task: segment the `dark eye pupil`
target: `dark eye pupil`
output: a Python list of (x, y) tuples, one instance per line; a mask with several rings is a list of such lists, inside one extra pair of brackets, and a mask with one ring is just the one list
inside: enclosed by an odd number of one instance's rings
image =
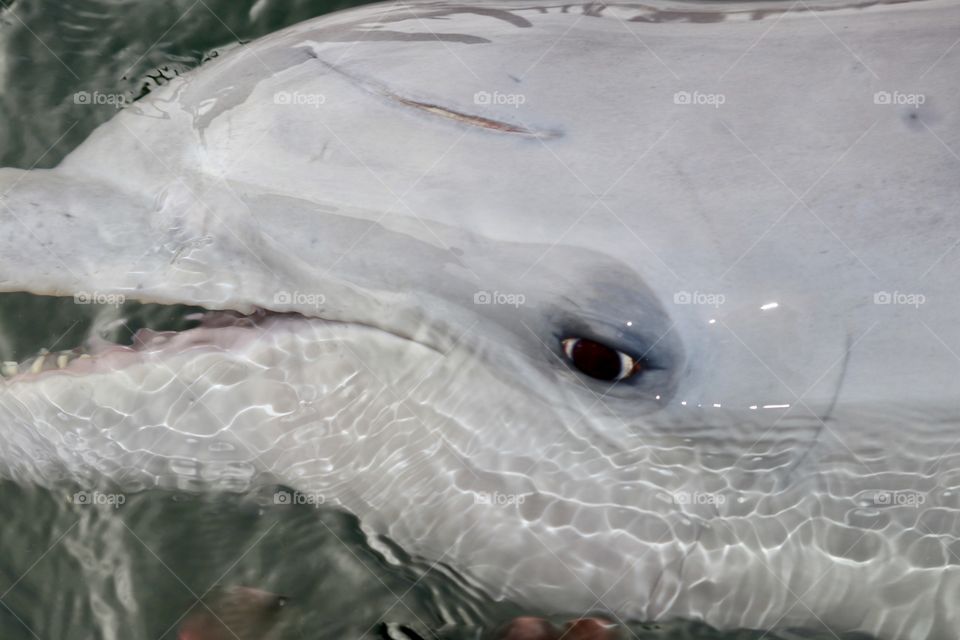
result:
[(570, 358), (575, 366), (583, 373), (594, 378), (607, 381), (617, 380), (622, 374), (622, 362), (619, 353), (615, 350), (594, 341), (586, 339), (579, 339), (573, 346), (570, 354)]

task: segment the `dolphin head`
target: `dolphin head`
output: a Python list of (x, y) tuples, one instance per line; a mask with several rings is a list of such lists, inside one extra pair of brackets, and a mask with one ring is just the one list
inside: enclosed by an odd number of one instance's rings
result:
[(207, 310), (199, 327), (175, 334), (142, 334), (134, 348), (109, 348), (53, 371), (24, 371), (8, 380), (0, 396), (5, 470), (17, 478), (106, 477), (127, 485), (245, 486), (269, 478), (358, 514), (368, 529), (426, 557), (448, 561), (494, 593), (544, 607), (603, 608), (625, 617), (697, 616), (719, 626), (823, 625), (899, 638), (945, 638), (957, 621), (950, 596), (960, 584), (950, 542), (957, 513), (954, 480), (960, 337), (955, 320), (958, 115), (958, 89), (948, 62), (956, 6), (927, 0), (897, 4), (605, 5), (395, 3), (368, 7), (297, 25), (216, 59), (121, 111), (52, 171), (2, 171), (0, 286), (9, 291), (197, 305)]

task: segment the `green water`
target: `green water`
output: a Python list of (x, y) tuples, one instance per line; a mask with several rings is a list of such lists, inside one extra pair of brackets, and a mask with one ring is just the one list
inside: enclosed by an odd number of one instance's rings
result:
[(29, 167), (52, 167), (116, 111), (111, 105), (76, 104), (74, 93), (83, 91), (125, 95), (133, 100), (166, 79), (194, 67), (220, 50), (330, 11), (363, 3), (339, 1), (277, 0), (262, 2), (255, 16), (251, 17), (252, 0), (19, 0), (2, 0), (0, 15), (0, 42), (6, 61), (0, 97), (0, 166)]
[[(405, 624), (423, 637), (474, 638), (488, 634), (505, 620), (520, 614), (550, 614), (562, 621), (566, 607), (560, 601), (552, 612), (526, 612), (511, 603), (496, 602), (466, 587), (451, 570), (408, 559), (399, 551), (386, 556), (372, 548), (353, 517), (330, 509), (273, 504), (271, 487), (256, 495), (196, 494), (172, 490), (100, 495), (107, 505), (76, 498), (77, 486), (50, 491), (0, 481), (0, 640), (80, 639), (162, 640), (176, 638), (183, 621), (217, 600), (222, 589), (241, 584), (283, 594), (287, 605), (271, 615), (271, 638), (381, 638), (383, 623)], [(292, 0), (262, 2), (251, 16), (252, 0), (3, 0), (0, 15), (0, 46), (7, 69), (0, 79), (0, 166), (51, 167), (115, 112), (111, 106), (78, 104), (73, 95), (82, 91), (137, 97), (176, 74), (191, 69), (223, 49), (351, 3)], [(82, 343), (101, 312), (120, 314), (135, 327), (182, 328), (180, 314), (152, 306), (129, 306), (119, 310), (76, 305), (56, 299), (10, 294), (0, 296), (0, 360), (21, 360), (43, 347), (66, 349)], [(635, 638), (787, 638), (800, 636), (754, 632), (719, 634), (697, 623), (681, 622), (664, 625), (630, 625)], [(265, 640), (267, 636), (239, 627), (237, 640)], [(129, 341), (129, 331), (118, 330), (106, 337), (117, 342)]]

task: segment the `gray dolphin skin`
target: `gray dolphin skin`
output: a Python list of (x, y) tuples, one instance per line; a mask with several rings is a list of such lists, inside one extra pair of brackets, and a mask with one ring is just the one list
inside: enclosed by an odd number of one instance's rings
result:
[(960, 4), (951, 0), (874, 1), (557, 3), (466, 1), (374, 4), (300, 24), (236, 48), (125, 107), (52, 170), (0, 170), (0, 289), (97, 301), (120, 298), (207, 308), (199, 327), (175, 333), (142, 333), (134, 347), (106, 347), (54, 367), (20, 365), (0, 386), (0, 473), (21, 482), (51, 486), (63, 481), (238, 491), (275, 482), (358, 515), (370, 537), (385, 536), (416, 556), (448, 564), (488, 593), (540, 610), (605, 611), (619, 619), (695, 618), (721, 628), (807, 628), (865, 632), (886, 640), (956, 639), (960, 623), (960, 67)]

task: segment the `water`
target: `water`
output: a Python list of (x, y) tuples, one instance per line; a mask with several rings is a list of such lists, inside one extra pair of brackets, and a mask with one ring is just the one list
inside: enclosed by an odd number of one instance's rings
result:
[[(527, 611), (512, 603), (496, 602), (468, 586), (451, 568), (418, 562), (383, 541), (369, 541), (354, 517), (322, 506), (277, 504), (273, 486), (251, 495), (150, 490), (123, 494), (105, 486), (92, 493), (71, 485), (48, 490), (3, 481), (0, 486), (0, 635), (4, 640), (55, 639), (162, 639), (178, 637), (178, 630), (208, 605), (222, 614), (223, 595), (242, 585), (285, 595), (284, 607), (236, 627), (237, 640), (272, 638), (342, 638), (385, 637), (384, 624), (403, 625), (422, 637), (473, 638), (489, 634), (503, 622), (520, 614), (544, 614), (559, 622), (569, 615), (561, 601), (549, 612)], [(129, 101), (226, 48), (351, 3), (301, 0), (125, 0), (35, 0), (6, 3), (0, 15), (0, 46), (5, 60), (0, 77), (0, 166), (51, 167), (116, 111), (110, 104), (84, 104), (78, 93), (120, 96)], [(42, 348), (69, 349), (82, 343), (92, 331), (113, 342), (128, 342), (135, 328), (180, 329), (189, 327), (189, 308), (169, 309), (153, 305), (82, 306), (63, 299), (7, 294), (0, 296), (0, 359), (22, 361)], [(694, 622), (647, 625), (630, 625), (635, 638), (792, 638), (791, 633), (736, 632), (721, 634)], [(122, 316), (125, 326), (109, 323)]]
[(0, 20), (5, 71), (0, 72), (0, 166), (27, 167), (51, 167), (116, 112), (112, 104), (78, 104), (74, 96), (78, 92), (118, 95), (133, 99), (175, 75), (197, 66), (203, 59), (218, 55), (218, 51), (329, 11), (361, 3), (332, 0), (291, 0), (256, 2), (249, 0), (130, 0), (119, 2), (95, 0), (44, 0), (20, 1), (4, 0)]

